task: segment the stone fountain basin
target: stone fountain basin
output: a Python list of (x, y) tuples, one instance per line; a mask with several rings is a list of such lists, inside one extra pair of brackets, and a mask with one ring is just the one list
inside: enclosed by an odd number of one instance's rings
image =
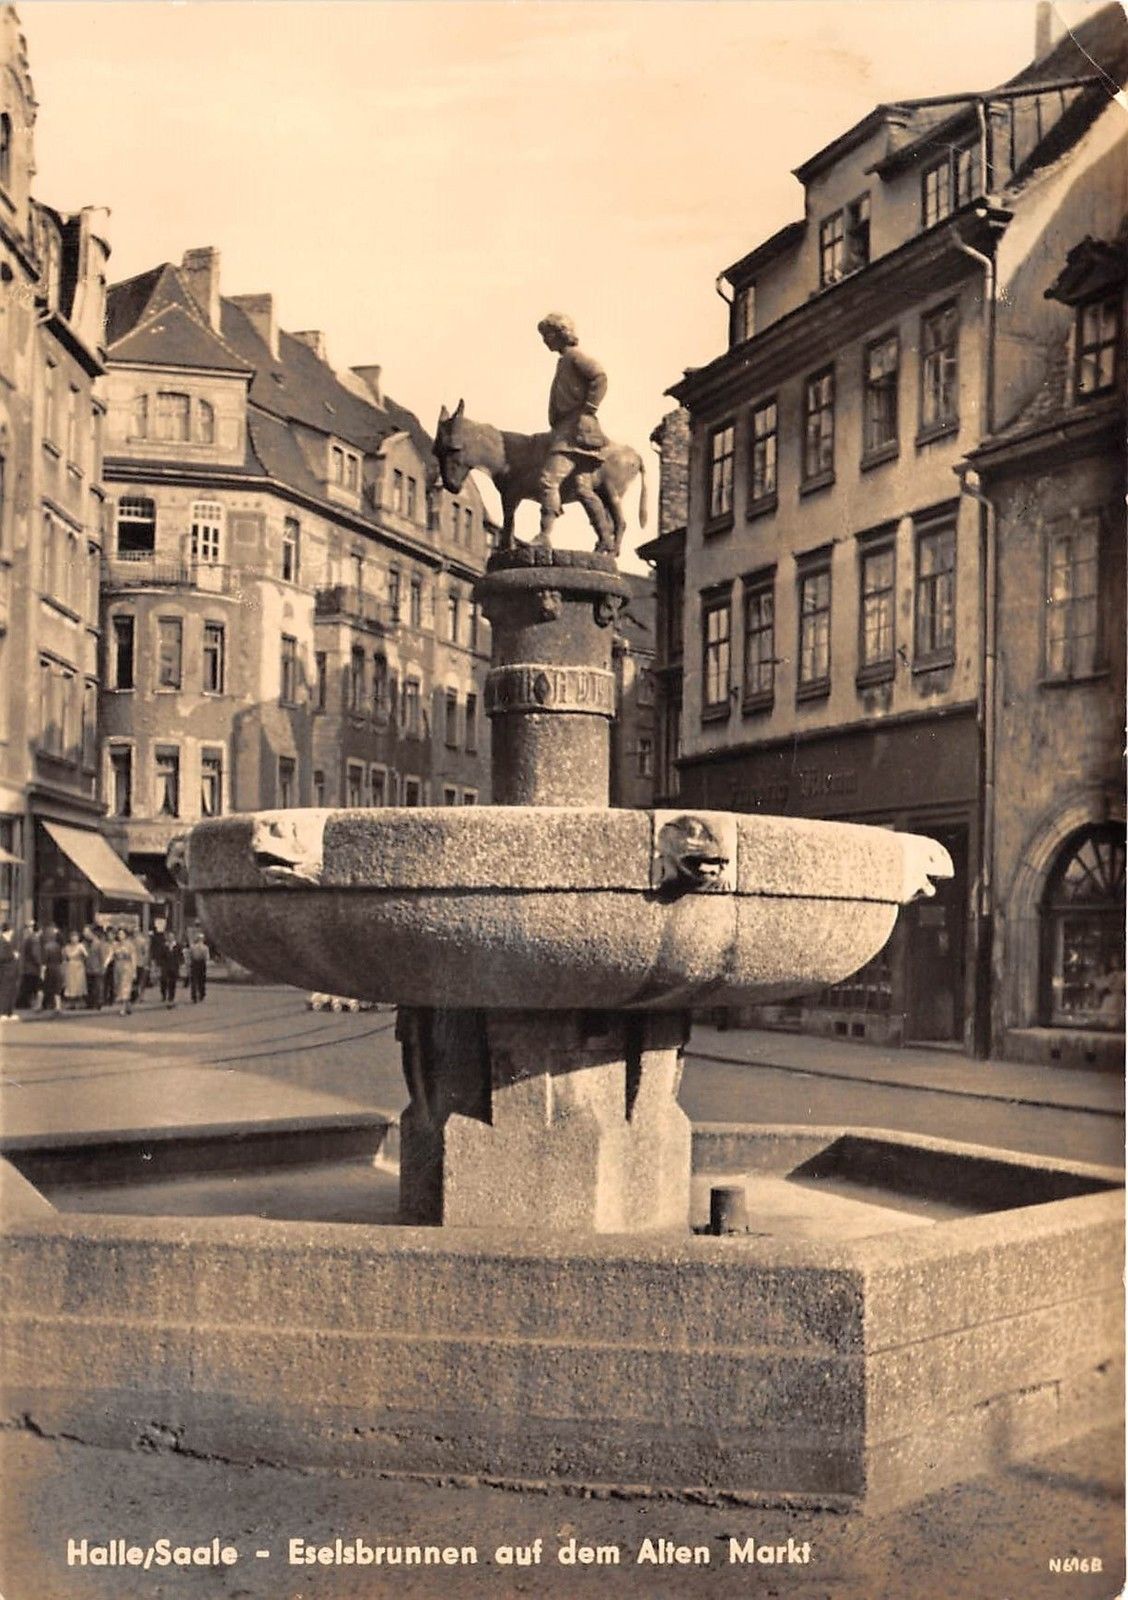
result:
[(901, 905), (933, 892), (931, 879), (951, 876), (951, 859), (934, 840), (879, 828), (709, 811), (659, 811), (532, 807), (452, 808), (281, 811), (229, 817), (199, 824), (186, 839), (186, 871), (208, 934), (221, 949), (259, 974), (302, 987), (415, 1006), (625, 1009), (747, 1004), (782, 999), (837, 982), (863, 965), (886, 944)]

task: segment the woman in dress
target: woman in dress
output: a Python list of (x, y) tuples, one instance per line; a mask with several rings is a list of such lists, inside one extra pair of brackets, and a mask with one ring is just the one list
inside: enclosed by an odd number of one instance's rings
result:
[(42, 1009), (46, 1012), (59, 1012), (62, 1008), (63, 978), (63, 962), (62, 943), (57, 926), (52, 924), (47, 929), (44, 936), (42, 948), (44, 968), (43, 972)]
[(87, 997), (86, 948), (76, 931), (71, 930), (63, 950), (63, 998), (67, 1009), (74, 1010), (84, 1005)]
[(131, 999), (137, 968), (136, 955), (133, 942), (124, 927), (119, 927), (115, 933), (112, 949), (113, 994), (121, 1015), (128, 1015), (132, 1009)]

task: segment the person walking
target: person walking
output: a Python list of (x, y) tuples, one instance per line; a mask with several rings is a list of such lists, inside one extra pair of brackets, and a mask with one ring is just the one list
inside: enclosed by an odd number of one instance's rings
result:
[(86, 1003), (88, 1009), (101, 1010), (105, 999), (105, 976), (109, 951), (107, 942), (99, 925), (94, 923), (84, 931), (86, 985)]
[(208, 958), (208, 949), (206, 941), (201, 930), (196, 928), (188, 947), (188, 961), (190, 994), (192, 1003), (202, 1002), (206, 995), (206, 982)]
[(171, 927), (166, 930), (158, 947), (157, 958), (160, 979), (161, 997), (168, 1008), (174, 1007), (177, 984), (179, 978), (182, 950)]
[(43, 969), (42, 992), (42, 1010), (53, 1014), (61, 1011), (64, 980), (63, 971), (63, 948), (58, 927), (52, 924), (46, 929), (42, 943)]
[(43, 962), (42, 947), (37, 923), (34, 919), (25, 926), (20, 948), (20, 974), (16, 1005), (17, 1009), (33, 1009), (40, 992), (43, 978)]
[(0, 924), (0, 1021), (19, 1021), (14, 1008), (19, 985), (20, 958), (11, 924), (6, 921)]
[(136, 957), (132, 940), (124, 927), (118, 927), (111, 949), (111, 969), (113, 976), (113, 993), (122, 1016), (129, 1014), (133, 1008), (131, 999), (136, 971)]
[(138, 1002), (143, 999), (149, 978), (149, 957), (150, 945), (149, 936), (139, 927), (133, 936), (133, 944), (137, 966), (137, 973), (134, 986), (134, 1000)]
[(63, 998), (66, 1009), (76, 1011), (85, 1000), (87, 993), (86, 948), (75, 930), (71, 930), (62, 951), (63, 983)]

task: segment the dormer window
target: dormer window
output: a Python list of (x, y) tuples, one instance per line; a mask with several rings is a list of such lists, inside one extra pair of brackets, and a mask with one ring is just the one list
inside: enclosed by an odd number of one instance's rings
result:
[(190, 443), (214, 444), (215, 440), (215, 411), (211, 402), (174, 391), (158, 391), (154, 397), (142, 391), (134, 396), (131, 405), (129, 437), (133, 440), (153, 440), (164, 443)]
[(331, 480), (338, 485), (343, 485), (344, 479), (344, 452), (339, 446), (332, 446), (331, 451)]
[(869, 197), (868, 192), (825, 219), (820, 226), (820, 287), (827, 287), (867, 265), (870, 257), (870, 219)]
[(206, 444), (214, 444), (215, 436), (215, 417), (214, 408), (210, 402), (201, 399), (197, 403), (197, 434), (199, 442)]
[(982, 180), (979, 144), (975, 142), (951, 148), (943, 158), (927, 167), (922, 174), (922, 218), (924, 227), (929, 228), (969, 202), (981, 192)]
[(347, 449), (334, 443), (330, 448), (330, 482), (354, 495), (359, 493), (360, 479), (360, 457), (358, 453)]
[(748, 284), (737, 291), (732, 302), (731, 321), (731, 344), (736, 345), (753, 337), (755, 330), (755, 284)]
[(1118, 295), (1109, 295), (1077, 306), (1075, 382), (1077, 398), (1085, 399), (1108, 393), (1115, 388), (1117, 377), (1117, 354), (1119, 342), (1120, 300)]
[(165, 391), (157, 393), (155, 415), (155, 438), (163, 442), (187, 442), (190, 438), (190, 422), (191, 406), (190, 397), (183, 393)]

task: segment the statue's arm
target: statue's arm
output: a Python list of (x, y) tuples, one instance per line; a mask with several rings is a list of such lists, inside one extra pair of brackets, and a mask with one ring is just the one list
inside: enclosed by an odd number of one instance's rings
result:
[(607, 392), (608, 382), (606, 374), (600, 363), (593, 358), (577, 351), (574, 355), (575, 370), (582, 381), (585, 389), (583, 404), (583, 409), (593, 415)]

